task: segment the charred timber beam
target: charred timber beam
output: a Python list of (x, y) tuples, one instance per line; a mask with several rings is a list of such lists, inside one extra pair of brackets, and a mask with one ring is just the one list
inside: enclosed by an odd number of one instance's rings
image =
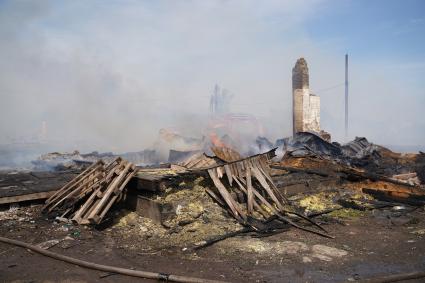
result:
[[(356, 171), (351, 169), (340, 169), (335, 172), (345, 174), (347, 178), (364, 179), (368, 179), (372, 181), (382, 181), (402, 186), (412, 187), (413, 188), (418, 186), (397, 180), (384, 176), (372, 173)], [(324, 177), (328, 177), (331, 175), (319, 170), (310, 169), (306, 168), (300, 168), (278, 165), (273, 165), (273, 164), (269, 166), (274, 169), (284, 170), (289, 172), (315, 174)], [(345, 176), (340, 176), (343, 177)]]
[(375, 197), (379, 199), (391, 201), (396, 201), (407, 204), (416, 206), (420, 206), (425, 205), (425, 191), (423, 190), (421, 191), (417, 190), (409, 192), (404, 190), (397, 190), (399, 191), (391, 190), (384, 190), (377, 188), (363, 188), (362, 191)]
[(409, 183), (400, 181), (380, 175), (371, 173), (363, 172), (356, 171), (347, 169), (340, 169), (342, 170), (338, 170), (338, 172), (346, 174), (349, 177), (354, 177), (352, 176), (362, 179), (368, 179), (372, 181), (382, 181), (395, 184), (397, 185), (415, 188), (418, 186)]
[(279, 165), (270, 165), (271, 168), (275, 169), (284, 170), (289, 172), (298, 173), (302, 173), (315, 174), (323, 177), (327, 177), (330, 175), (322, 171), (310, 169), (298, 168), (285, 166)]

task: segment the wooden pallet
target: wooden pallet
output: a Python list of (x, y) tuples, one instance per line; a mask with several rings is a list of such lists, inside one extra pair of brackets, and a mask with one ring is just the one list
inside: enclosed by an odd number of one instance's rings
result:
[(136, 172), (136, 167), (131, 163), (118, 157), (108, 164), (100, 160), (90, 166), (79, 175), (60, 189), (46, 201), (43, 212), (50, 214), (54, 213), (71, 220), (77, 224), (99, 224), (114, 203), (120, 200), (124, 188)]

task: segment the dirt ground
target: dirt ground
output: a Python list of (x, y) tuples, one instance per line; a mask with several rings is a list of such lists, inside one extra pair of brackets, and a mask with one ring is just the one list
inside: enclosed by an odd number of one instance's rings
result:
[[(180, 232), (169, 228), (160, 227), (132, 212), (121, 211), (115, 215), (114, 223), (100, 229), (79, 226), (63, 223), (56, 223), (41, 216), (39, 204), (8, 208), (0, 212), (0, 236), (37, 244), (52, 240), (59, 240), (48, 250), (77, 258), (103, 264), (148, 271), (190, 276), (233, 282), (336, 282), (353, 281), (382, 275), (425, 270), (425, 207), (400, 212), (390, 209), (372, 210), (355, 214), (349, 214), (337, 218), (325, 217), (317, 219), (336, 239), (329, 239), (292, 228), (289, 231), (265, 238), (256, 238), (248, 235), (231, 238), (194, 252), (191, 248), (197, 233), (196, 222), (183, 227), (189, 238), (179, 238), (181, 242), (169, 242), (176, 239), (173, 235)], [(141, 279), (86, 269), (42, 256), (24, 249), (0, 243), (0, 282), (153, 282), (153, 280)], [(204, 221), (203, 228), (208, 227), (208, 221)], [(407, 282), (424, 282), (419, 280)]]

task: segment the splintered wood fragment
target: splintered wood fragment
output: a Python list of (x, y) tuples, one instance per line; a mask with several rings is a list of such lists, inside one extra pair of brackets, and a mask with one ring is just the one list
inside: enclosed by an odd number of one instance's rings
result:
[(283, 209), (281, 202), (279, 201), (271, 189), (269, 185), (264, 177), (257, 167), (253, 167), (255, 168), (252, 168), (252, 171), (256, 179), (257, 179), (268, 194), (271, 199), (272, 199), (279, 209)]
[(270, 210), (272, 214), (276, 214), (278, 212), (275, 207), (268, 202), (254, 187), (252, 189), (254, 196), (258, 198), (261, 203), (262, 203)]
[(225, 164), (227, 165), (224, 165), (224, 167), (226, 174), (227, 177), (229, 182), (229, 185), (232, 186), (232, 181), (233, 183), (232, 177), (232, 173), (229, 165)]
[(242, 182), (242, 184), (243, 182), (246, 186), (245, 175), (243, 172), (241, 163), (243, 162), (239, 162), (235, 163), (235, 164), (237, 168), (238, 173), (237, 175), (240, 179)]
[[(312, 220), (306, 216), (303, 215), (296, 212), (293, 212), (283, 209), (284, 208), (280, 205), (278, 205), (280, 211), (288, 214), (292, 214), (297, 216), (309, 222), (317, 227), (323, 231), (327, 233), (327, 231), (322, 227)], [(265, 177), (269, 175), (264, 172), (264, 171), (260, 172), (263, 173)], [(260, 171), (261, 169), (261, 167), (258, 167), (260, 168), (256, 168)], [(321, 234), (317, 232), (313, 232), (320, 235), (322, 235)], [(274, 184), (271, 180), (271, 183), (274, 187)], [(279, 202), (276, 204), (280, 204), (280, 202)], [(274, 190), (277, 191), (277, 189)], [(279, 214), (278, 212), (277, 214)], [(307, 229), (306, 231), (308, 231)]]
[(267, 158), (263, 156), (262, 155), (260, 159), (259, 157), (258, 163), (260, 164), (260, 169), (261, 169), (268, 174), (270, 174), (270, 169), (269, 162)]
[(225, 207), (225, 203), (211, 190), (208, 188), (206, 188), (206, 192), (218, 203), (223, 207)]
[(218, 178), (221, 179), (223, 176), (223, 168), (221, 167), (217, 167), (216, 170)]
[(233, 199), (230, 194), (225, 187), (220, 181), (217, 174), (217, 170), (208, 170), (208, 172), (215, 185), (219, 191), (222, 197), (229, 207), (234, 215), (239, 218), (239, 213), (236, 207), (236, 205)]
[(247, 163), (245, 167), (246, 169), (246, 174), (247, 192), (247, 207), (248, 215), (252, 215), (253, 209), (253, 192), (251, 176), (251, 169), (249, 165)]
[(227, 164), (230, 166), (231, 170), (233, 176), (238, 176), (238, 174), (237, 165), (234, 163), (230, 164)]
[[(257, 211), (261, 214), (266, 218), (271, 215), (269, 214), (271, 213), (266, 212), (258, 203), (255, 199), (254, 197), (253, 199), (253, 204)], [(240, 190), (247, 196), (247, 190), (240, 181), (238, 177), (233, 178), (238, 185)]]
[(263, 175), (267, 180), (271, 186), (273, 190), (276, 194), (280, 198), (281, 202), (288, 203), (290, 203), (289, 202), (285, 196), (281, 194), (279, 190), (278, 190), (269, 174), (264, 170), (260, 167), (258, 168)]
[(215, 185), (219, 191), (222, 197), (227, 204), (231, 210), (234, 216), (238, 221), (242, 221), (242, 217), (246, 218), (241, 210), (237, 205), (233, 199), (230, 194), (224, 186), (220, 181), (217, 175), (216, 170), (213, 170), (209, 169), (208, 172)]

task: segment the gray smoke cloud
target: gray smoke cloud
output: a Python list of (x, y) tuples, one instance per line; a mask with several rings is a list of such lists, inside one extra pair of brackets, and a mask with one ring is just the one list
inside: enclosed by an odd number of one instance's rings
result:
[[(291, 135), (291, 70), (297, 58), (306, 57), (310, 69), (311, 87), (322, 99), (322, 128), (330, 132), (340, 142), (343, 138), (344, 112), (343, 87), (320, 92), (321, 89), (344, 82), (344, 50), (327, 48), (311, 39), (305, 29), (305, 21), (320, 9), (323, 1), (267, 1), (261, 4), (257, 1), (3, 1), (0, 5), (0, 92), (1, 142), (20, 141), (39, 134), (44, 123), (53, 150), (70, 150), (74, 149), (122, 152), (140, 150), (154, 144), (159, 128), (175, 129), (184, 135), (200, 136), (206, 124), (210, 96), (216, 83), (230, 90), (233, 95), (231, 111), (254, 114), (265, 126), (266, 134), (271, 140)], [(350, 137), (366, 136), (375, 142), (383, 144), (425, 144), (424, 121), (420, 116), (425, 100), (423, 96), (413, 95), (411, 100), (405, 99), (406, 94), (419, 93), (423, 90), (411, 88), (401, 78), (395, 79), (398, 72), (390, 68), (386, 69), (372, 64), (356, 63), (356, 58), (350, 58), (351, 97), (350, 102)]]

